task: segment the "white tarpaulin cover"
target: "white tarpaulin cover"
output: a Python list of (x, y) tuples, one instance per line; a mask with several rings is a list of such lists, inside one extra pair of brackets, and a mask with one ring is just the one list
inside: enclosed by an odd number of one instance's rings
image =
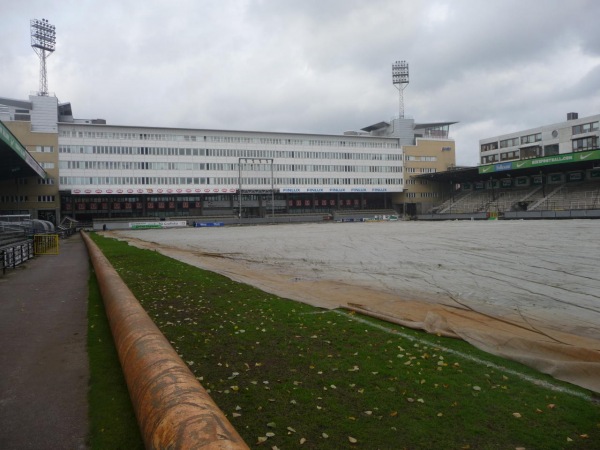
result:
[(559, 221), (499, 221), (338, 223), (166, 230), (118, 231), (108, 233), (145, 248), (154, 248), (166, 255), (252, 285), (275, 294), (325, 308), (348, 307), (428, 332), (459, 337), (488, 352), (516, 360), (563, 380), (600, 393), (600, 221), (586, 220)]

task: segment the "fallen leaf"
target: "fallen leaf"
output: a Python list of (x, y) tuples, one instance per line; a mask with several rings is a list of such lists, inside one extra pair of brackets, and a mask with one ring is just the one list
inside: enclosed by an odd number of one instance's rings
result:
[(520, 413), (516, 412), (512, 414), (515, 418), (520, 418), (522, 417)]
[(357, 443), (357, 439), (353, 437), (349, 436), (348, 439), (350, 443)]

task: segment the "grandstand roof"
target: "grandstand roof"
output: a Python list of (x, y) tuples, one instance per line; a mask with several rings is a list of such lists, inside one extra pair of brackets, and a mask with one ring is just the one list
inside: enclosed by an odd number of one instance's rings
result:
[(40, 165), (29, 153), (25, 148), (0, 120), (0, 161), (3, 161), (0, 165), (0, 180), (6, 180), (10, 179), (37, 176), (43, 178), (47, 177), (46, 173)]

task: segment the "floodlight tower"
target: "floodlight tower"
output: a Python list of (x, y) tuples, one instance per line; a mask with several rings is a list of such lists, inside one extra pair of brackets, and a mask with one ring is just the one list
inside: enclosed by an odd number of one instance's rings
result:
[(46, 58), (54, 52), (56, 41), (55, 26), (51, 25), (46, 18), (40, 20), (34, 19), (30, 21), (31, 39), (31, 46), (40, 59), (40, 88), (39, 95), (44, 96), (48, 95), (46, 63)]
[(396, 61), (392, 66), (392, 73), (393, 85), (398, 89), (399, 93), (399, 118), (404, 118), (404, 107), (403, 92), (409, 83), (409, 67), (407, 61)]

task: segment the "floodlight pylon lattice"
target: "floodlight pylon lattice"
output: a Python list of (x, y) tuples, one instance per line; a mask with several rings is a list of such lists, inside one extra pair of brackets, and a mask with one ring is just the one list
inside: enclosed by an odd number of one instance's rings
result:
[(398, 89), (399, 93), (399, 118), (404, 118), (404, 101), (403, 94), (404, 90), (409, 83), (409, 67), (407, 61), (396, 61), (392, 66), (392, 77), (393, 85)]
[(31, 39), (31, 46), (40, 59), (40, 86), (39, 95), (44, 96), (48, 95), (46, 60), (55, 50), (56, 38), (55, 26), (50, 24), (46, 19), (34, 19), (30, 21)]

